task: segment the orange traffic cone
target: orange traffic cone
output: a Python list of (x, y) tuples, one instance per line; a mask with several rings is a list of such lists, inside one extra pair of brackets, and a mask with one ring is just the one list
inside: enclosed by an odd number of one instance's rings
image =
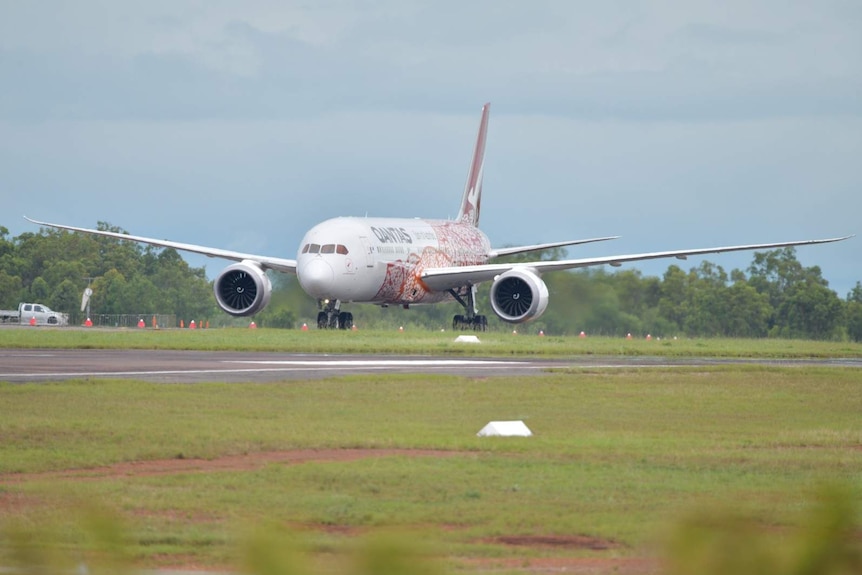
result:
[(141, 317), (137, 325), (138, 328), (144, 328), (145, 326), (144, 320)]
[(252, 321), (249, 326), (250, 329), (256, 329), (257, 327), (255, 322), (253, 321)]
[(301, 329), (301, 331), (308, 331), (308, 327), (306, 323), (303, 323)]
[(32, 326), (36, 326), (37, 324), (36, 318), (35, 317), (31, 317), (29, 321), (29, 325)]
[(92, 327), (93, 324), (92, 323), (91, 319), (88, 317), (84, 323), (85, 327)]

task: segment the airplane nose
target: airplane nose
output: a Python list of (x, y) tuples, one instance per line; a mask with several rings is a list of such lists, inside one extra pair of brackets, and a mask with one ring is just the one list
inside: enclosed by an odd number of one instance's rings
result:
[(298, 277), (300, 283), (305, 292), (314, 297), (325, 298), (331, 296), (332, 289), (334, 281), (334, 273), (332, 267), (326, 262), (319, 258), (315, 258), (310, 261), (302, 268)]

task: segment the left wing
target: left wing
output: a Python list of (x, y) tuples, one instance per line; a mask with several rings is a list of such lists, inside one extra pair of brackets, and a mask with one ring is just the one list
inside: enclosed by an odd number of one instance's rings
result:
[(574, 245), (579, 245), (596, 242), (618, 239), (620, 236), (605, 237), (557, 242), (520, 246), (492, 249), (489, 255), (491, 259), (499, 257), (559, 247)]
[(38, 225), (97, 235), (138, 242), (156, 246), (169, 248), (235, 261), (251, 261), (256, 262), (264, 268), (287, 273), (296, 273), (296, 260), (285, 259), (251, 254), (196, 245), (118, 233), (100, 230), (82, 228), (38, 221), (24, 216), (26, 220)]
[(542, 261), (508, 264), (493, 264), (425, 269), (421, 277), (424, 284), (433, 291), (443, 291), (492, 280), (497, 276), (515, 268), (528, 268), (540, 274), (547, 272), (601, 265), (619, 266), (627, 262), (674, 257), (680, 259), (685, 259), (689, 256), (738, 251), (771, 249), (783, 247), (829, 243), (845, 240), (855, 236), (850, 235), (836, 238), (757, 244), (657, 252), (554, 261)]

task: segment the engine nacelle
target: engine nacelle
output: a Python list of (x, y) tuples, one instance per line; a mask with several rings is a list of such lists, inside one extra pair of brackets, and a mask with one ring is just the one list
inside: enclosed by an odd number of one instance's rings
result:
[(214, 285), (215, 298), (219, 307), (227, 313), (234, 316), (247, 316), (252, 315), (264, 309), (269, 302), (272, 291), (271, 282), (261, 267), (254, 262), (244, 261), (229, 266), (223, 270), (215, 280)]
[(497, 277), (491, 287), (490, 294), (491, 304), (494, 311), (502, 320), (512, 323), (522, 323), (539, 317), (545, 310), (548, 304), (549, 296), (547, 287), (543, 280), (533, 271), (526, 269), (514, 268)]

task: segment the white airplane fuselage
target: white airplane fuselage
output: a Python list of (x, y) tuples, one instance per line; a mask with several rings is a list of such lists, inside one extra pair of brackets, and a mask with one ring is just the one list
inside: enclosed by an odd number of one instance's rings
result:
[(472, 225), (456, 221), (415, 219), (342, 217), (327, 220), (313, 227), (305, 234), (297, 254), (297, 278), (304, 291), (316, 299), (381, 304), (405, 305), (441, 302), (451, 298), (449, 291), (431, 291), (420, 278), (426, 268), (487, 264), (489, 259), (490, 241), (482, 231)]

